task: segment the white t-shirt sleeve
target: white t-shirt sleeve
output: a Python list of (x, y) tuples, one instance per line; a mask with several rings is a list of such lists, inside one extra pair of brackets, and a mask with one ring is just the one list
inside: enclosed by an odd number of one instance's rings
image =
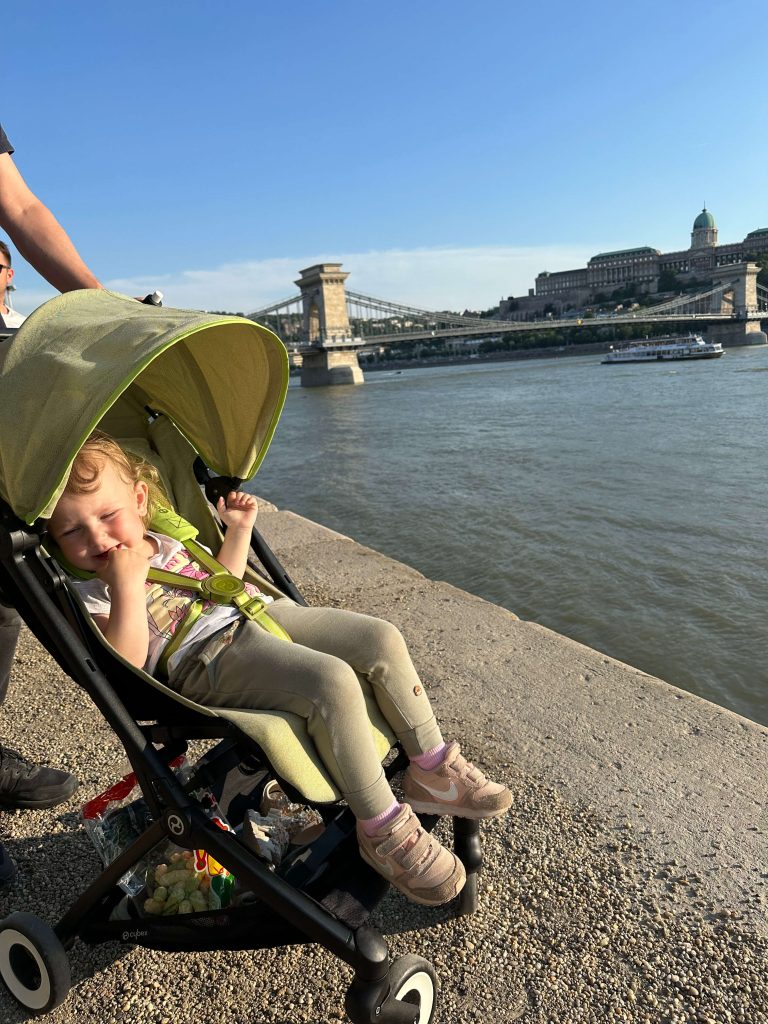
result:
[(90, 615), (109, 615), (111, 603), (106, 583), (99, 579), (84, 581), (73, 580), (73, 586), (83, 601)]

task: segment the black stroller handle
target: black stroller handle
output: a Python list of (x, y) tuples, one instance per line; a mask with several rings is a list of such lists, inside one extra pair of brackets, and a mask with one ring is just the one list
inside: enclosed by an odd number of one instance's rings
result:
[[(300, 605), (306, 606), (306, 601), (290, 576), (286, 571), (256, 527), (253, 526), (250, 547), (266, 571), (269, 579), (285, 594)], [(239, 477), (216, 476), (211, 473), (202, 458), (198, 456), (193, 465), (193, 470), (198, 483), (204, 490), (207, 499), (215, 507), (220, 497), (226, 498), (230, 491), (239, 489), (243, 481)]]

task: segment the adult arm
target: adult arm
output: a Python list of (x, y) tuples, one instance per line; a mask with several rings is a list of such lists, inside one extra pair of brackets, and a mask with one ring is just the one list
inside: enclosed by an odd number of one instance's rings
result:
[(8, 153), (0, 153), (0, 225), (6, 231), (21, 254), (46, 280), (61, 292), (82, 288), (103, 288), (82, 260), (68, 236), (51, 212), (30, 190)]

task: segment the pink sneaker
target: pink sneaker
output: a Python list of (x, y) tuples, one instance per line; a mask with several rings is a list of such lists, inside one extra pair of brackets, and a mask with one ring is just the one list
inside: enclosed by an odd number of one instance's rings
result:
[(444, 760), (438, 767), (428, 772), (411, 762), (404, 776), (403, 787), (405, 798), (417, 812), (442, 815), (449, 815), (475, 819), (496, 817), (507, 811), (511, 805), (512, 795), (506, 787), (488, 780), (480, 770), (464, 758), (457, 742), (453, 741), (448, 746)]
[(361, 856), (366, 862), (411, 900), (420, 904), (436, 906), (447, 902), (460, 892), (466, 880), (465, 870), (458, 858), (424, 830), (410, 806), (404, 804), (398, 815), (373, 836), (367, 836), (358, 824), (357, 833)]

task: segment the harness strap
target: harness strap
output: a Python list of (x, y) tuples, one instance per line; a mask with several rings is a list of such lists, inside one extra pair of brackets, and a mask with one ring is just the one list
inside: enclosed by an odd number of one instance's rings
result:
[(156, 671), (166, 679), (168, 675), (168, 663), (171, 657), (175, 654), (195, 623), (202, 613), (204, 603), (199, 600), (190, 605), (176, 631), (164, 648), (157, 663)]
[(233, 575), (212, 555), (204, 548), (191, 539), (186, 539), (183, 545), (197, 563), (212, 574), (206, 579), (197, 579), (150, 566), (147, 577), (150, 581), (199, 594), (199, 598), (191, 603), (173, 636), (163, 650), (157, 665), (158, 671), (167, 677), (167, 664), (179, 648), (202, 613), (206, 603), (235, 606), (243, 616), (280, 639), (291, 642), (291, 637), (266, 611), (266, 602), (260, 596), (249, 594), (242, 579)]

